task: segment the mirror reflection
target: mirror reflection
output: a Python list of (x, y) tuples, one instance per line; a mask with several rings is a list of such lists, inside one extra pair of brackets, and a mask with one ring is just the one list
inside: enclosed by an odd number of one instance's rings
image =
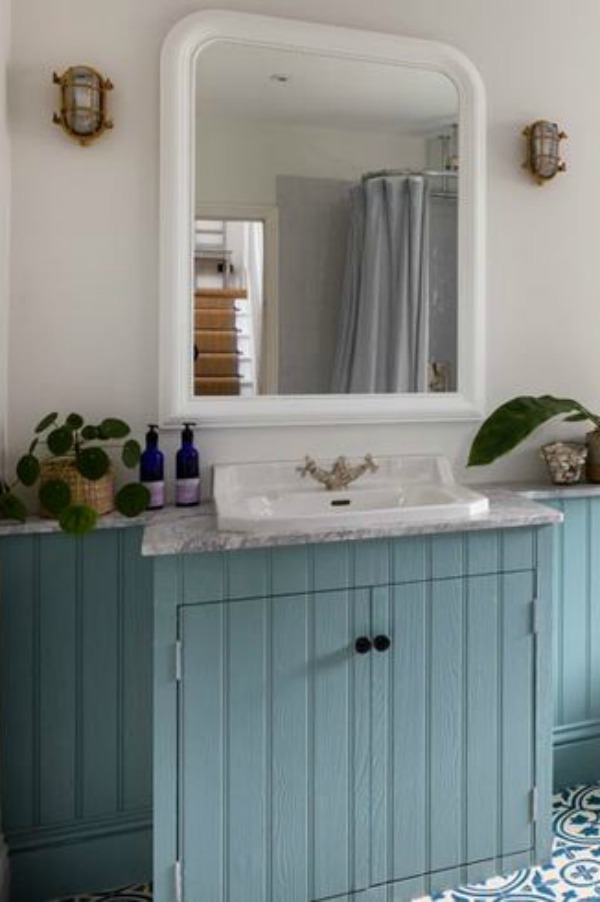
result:
[(194, 240), (194, 334), (189, 344), (194, 356), (194, 391), (196, 395), (309, 395), (456, 391), (458, 299), (457, 294), (458, 94), (451, 80), (438, 72), (221, 41), (201, 51), (196, 62), (196, 172)]

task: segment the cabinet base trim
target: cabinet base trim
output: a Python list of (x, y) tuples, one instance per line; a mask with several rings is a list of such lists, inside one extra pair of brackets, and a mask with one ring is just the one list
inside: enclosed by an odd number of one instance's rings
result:
[(577, 732), (564, 730), (557, 736), (558, 731), (555, 731), (554, 753), (554, 790), (585, 783), (596, 783), (600, 775), (600, 725), (597, 725), (595, 735), (586, 735), (581, 731)]
[(516, 870), (530, 867), (536, 863), (535, 849), (529, 849), (524, 851), (501, 857), (474, 862), (389, 884), (383, 884), (364, 892), (343, 897), (335, 902), (410, 902), (416, 898), (458, 888), (467, 884), (479, 883), (492, 877), (509, 874)]
[(150, 880), (152, 872), (152, 828), (148, 818), (134, 826), (113, 825), (113, 829), (91, 835), (90, 831), (76, 835), (74, 831), (68, 839), (64, 834), (62, 842), (36, 842), (34, 837), (17, 849), (9, 844), (11, 879), (11, 902), (43, 902), (50, 898), (58, 898), (88, 891), (92, 888), (109, 888)]
[(6, 838), (12, 856), (25, 852), (41, 850), (47, 848), (109, 837), (121, 834), (152, 829), (152, 810), (146, 809), (137, 813), (110, 816), (59, 825), (40, 827), (31, 827), (21, 830), (7, 830)]

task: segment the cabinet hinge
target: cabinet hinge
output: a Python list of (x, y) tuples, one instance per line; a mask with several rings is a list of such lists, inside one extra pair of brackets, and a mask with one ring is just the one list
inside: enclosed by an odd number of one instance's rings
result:
[(533, 635), (537, 635), (539, 631), (539, 604), (537, 594), (533, 599), (531, 603), (531, 631)]
[(182, 644), (179, 639), (175, 644), (175, 678), (177, 682), (180, 682), (182, 678)]
[(182, 902), (182, 872), (181, 861), (177, 860), (174, 865), (174, 894), (175, 902)]
[(538, 791), (537, 786), (531, 790), (530, 797), (530, 819), (532, 823), (536, 822), (538, 818)]

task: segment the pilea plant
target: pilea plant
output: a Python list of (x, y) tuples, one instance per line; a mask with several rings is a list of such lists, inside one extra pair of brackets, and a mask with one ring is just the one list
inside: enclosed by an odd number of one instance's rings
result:
[[(44, 417), (35, 428), (35, 433), (28, 450), (19, 460), (16, 467), (16, 478), (12, 483), (0, 482), (0, 516), (24, 522), (27, 516), (27, 507), (16, 491), (20, 485), (29, 488), (39, 485), (38, 498), (43, 510), (57, 519), (64, 532), (79, 534), (93, 529), (97, 522), (98, 512), (92, 504), (79, 501), (77, 483), (82, 479), (98, 484), (111, 470), (111, 457), (101, 444), (119, 442), (120, 457), (125, 467), (134, 468), (138, 464), (141, 451), (140, 445), (135, 439), (129, 438), (130, 428), (122, 419), (105, 417), (98, 425), (87, 424), (79, 414), (72, 413), (60, 424), (58, 413), (54, 412)], [(118, 511), (128, 517), (135, 517), (146, 509), (149, 498), (148, 489), (138, 481), (123, 486), (114, 496), (114, 504)], [(55, 476), (48, 465), (51, 461), (63, 466), (62, 475)], [(42, 457), (39, 450), (45, 447), (48, 453)]]

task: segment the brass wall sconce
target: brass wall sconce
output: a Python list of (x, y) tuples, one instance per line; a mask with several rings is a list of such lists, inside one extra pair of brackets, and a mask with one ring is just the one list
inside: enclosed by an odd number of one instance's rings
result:
[(551, 179), (558, 173), (566, 171), (566, 165), (559, 157), (560, 141), (568, 137), (564, 131), (560, 131), (557, 124), (546, 120), (539, 120), (524, 129), (523, 134), (527, 140), (527, 157), (523, 166), (529, 170), (540, 186)]
[(66, 132), (83, 146), (90, 144), (100, 136), (105, 130), (113, 127), (113, 122), (106, 115), (106, 93), (114, 88), (110, 79), (105, 79), (98, 71), (88, 66), (78, 65), (70, 67), (61, 75), (53, 74), (53, 83), (59, 85), (61, 102), (60, 113), (54, 113), (53, 121), (62, 127)]

